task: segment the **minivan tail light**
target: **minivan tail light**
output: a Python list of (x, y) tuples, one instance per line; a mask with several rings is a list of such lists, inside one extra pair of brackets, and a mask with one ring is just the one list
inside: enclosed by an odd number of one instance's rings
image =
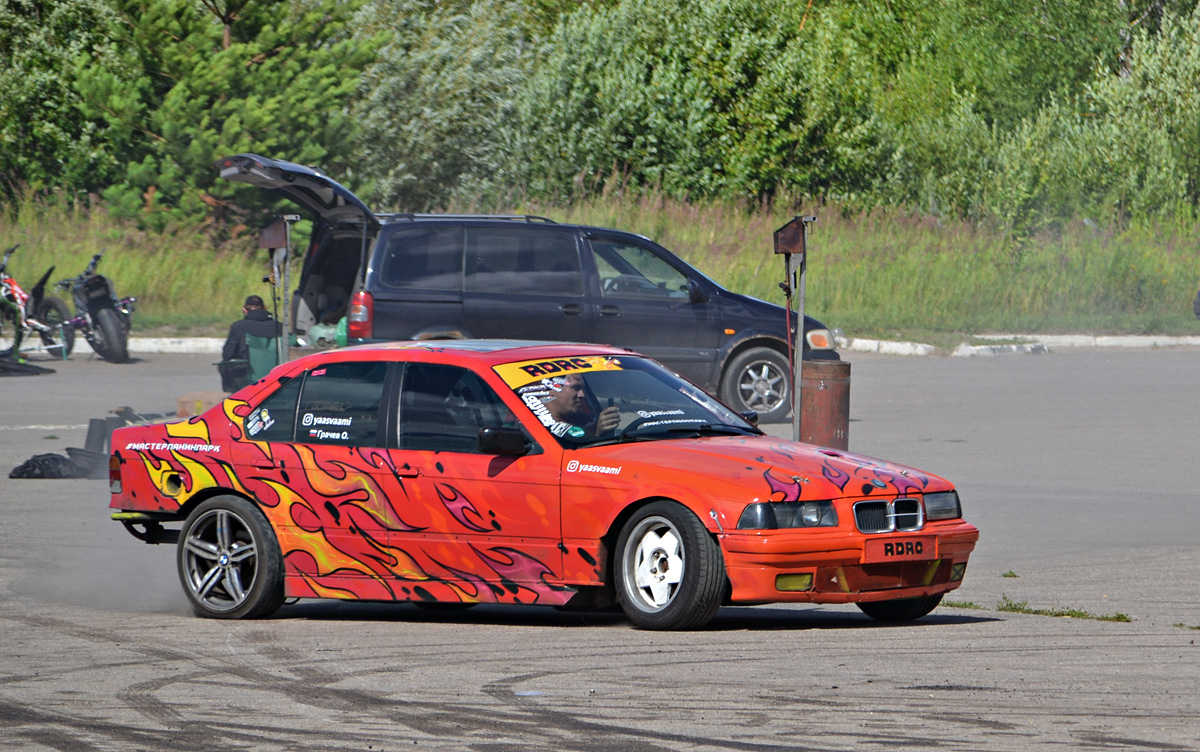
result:
[(373, 309), (374, 303), (372, 293), (360, 290), (352, 295), (351, 301), (348, 309), (347, 318), (348, 325), (347, 330), (348, 337), (352, 339), (368, 339), (373, 337)]

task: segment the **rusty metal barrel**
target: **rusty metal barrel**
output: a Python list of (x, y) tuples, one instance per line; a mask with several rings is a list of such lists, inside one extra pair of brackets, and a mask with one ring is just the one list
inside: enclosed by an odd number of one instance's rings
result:
[(804, 361), (801, 372), (801, 407), (800, 440), (807, 443), (848, 450), (850, 382), (850, 363), (845, 361), (819, 361)]

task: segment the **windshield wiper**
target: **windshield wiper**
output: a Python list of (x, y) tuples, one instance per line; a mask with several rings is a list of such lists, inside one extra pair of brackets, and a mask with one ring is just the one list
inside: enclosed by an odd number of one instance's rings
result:
[(685, 433), (701, 435), (762, 435), (762, 430), (742, 427), (728, 424), (712, 423), (704, 423), (700, 425), (685, 427), (672, 427), (667, 429), (666, 433)]

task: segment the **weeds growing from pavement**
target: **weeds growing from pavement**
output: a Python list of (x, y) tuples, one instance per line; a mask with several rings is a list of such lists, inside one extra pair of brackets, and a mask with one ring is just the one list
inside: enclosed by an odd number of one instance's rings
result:
[(996, 610), (1002, 612), (1007, 612), (1056, 617), (1064, 617), (1116, 622), (1131, 622), (1129, 615), (1118, 613), (1110, 615), (1096, 615), (1084, 610), (1069, 608), (1039, 609), (1030, 608), (1027, 601), (1015, 602), (1003, 594), (1001, 600), (997, 603)]

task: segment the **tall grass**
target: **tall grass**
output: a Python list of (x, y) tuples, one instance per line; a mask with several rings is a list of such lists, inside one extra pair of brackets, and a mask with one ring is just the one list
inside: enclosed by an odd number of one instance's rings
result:
[[(261, 281), (268, 268), (266, 252), (257, 249), (251, 237), (214, 249), (202, 228), (169, 228), (162, 233), (146, 232), (110, 218), (102, 208), (54, 202), (23, 200), (15, 215), (0, 216), (0, 248), (21, 244), (10, 260), (9, 272), (27, 291), (51, 264), (55, 266), (50, 283), (82, 273), (94, 254), (104, 252), (98, 271), (113, 280), (119, 295), (139, 298), (134, 319), (134, 335), (148, 331), (217, 334), (241, 315), (241, 305), (247, 295), (258, 294), (270, 300), (270, 287)], [(47, 290), (72, 306), (70, 294), (61, 290)]]
[[(796, 211), (819, 216), (810, 239), (806, 311), (851, 336), (907, 337), (1004, 332), (1195, 333), (1200, 327), (1190, 310), (1200, 276), (1200, 224), (1138, 224), (1117, 231), (1079, 222), (1017, 246), (1001, 231), (967, 223), (884, 210), (855, 214), (827, 205)], [(204, 228), (175, 228), (151, 234), (111, 219), (101, 207), (83, 208), (26, 200), (14, 215), (0, 216), (0, 247), (21, 243), (9, 270), (27, 288), (51, 264), (56, 264), (55, 280), (79, 273), (95, 252), (106, 251), (100, 270), (115, 281), (119, 292), (139, 297), (134, 330), (217, 334), (240, 314), (241, 301), (250, 293), (269, 298), (270, 288), (261, 281), (267, 270), (266, 252), (257, 249), (252, 232), (215, 249)], [(656, 239), (726, 287), (781, 304), (785, 262), (773, 252), (772, 233), (794, 214), (780, 207), (682, 203), (655, 197), (629, 197), (613, 192), (566, 207), (529, 205), (520, 209), (562, 221), (626, 229)]]
[(894, 336), (925, 332), (976, 334), (1001, 332), (1192, 333), (1200, 329), (1190, 306), (1200, 280), (1200, 225), (1193, 223), (1136, 225), (1119, 231), (1078, 222), (1017, 245), (1002, 230), (888, 209), (850, 215), (837, 206), (805, 207), (796, 213), (766, 206), (693, 205), (648, 198), (629, 199), (609, 194), (563, 209), (541, 207), (540, 212), (559, 220), (625, 228), (653, 238), (729, 288), (782, 304), (785, 263), (773, 253), (773, 232), (798, 213), (817, 215), (809, 241), (806, 311), (853, 336)]

